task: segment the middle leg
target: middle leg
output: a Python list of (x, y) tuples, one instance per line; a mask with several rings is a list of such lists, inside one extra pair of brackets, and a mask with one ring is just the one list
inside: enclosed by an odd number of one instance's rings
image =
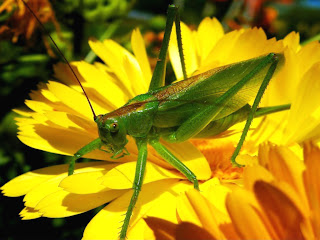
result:
[(176, 157), (164, 146), (158, 141), (160, 140), (150, 140), (149, 143), (160, 155), (162, 157), (169, 163), (173, 166), (185, 176), (186, 176), (188, 180), (194, 184), (194, 188), (198, 190), (199, 190), (199, 186), (197, 178), (193, 172)]

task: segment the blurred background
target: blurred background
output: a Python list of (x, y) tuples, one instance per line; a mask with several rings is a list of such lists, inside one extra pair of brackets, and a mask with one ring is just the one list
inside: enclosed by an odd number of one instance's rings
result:
[[(28, 0), (28, 4), (39, 17), (61, 50), (69, 61), (84, 59), (89, 62), (97, 61), (96, 56), (89, 50), (88, 39), (93, 38), (99, 39), (112, 38), (130, 50), (130, 37), (133, 29), (139, 27), (143, 34), (151, 62), (155, 63), (161, 44), (166, 17), (167, 5), (173, 3), (180, 6), (181, 19), (192, 28), (196, 29), (201, 20), (206, 16), (219, 18), (227, 32), (238, 28), (256, 26), (263, 27), (269, 37), (282, 38), (291, 31), (300, 31), (301, 43), (319, 39), (320, 27), (320, 0), (233, 0), (174, 0), (170, 1), (128, 0)], [(0, 187), (16, 176), (28, 171), (48, 166), (64, 163), (68, 161), (66, 157), (33, 149), (22, 144), (17, 137), (17, 129), (14, 119), (17, 115), (11, 109), (23, 107), (30, 91), (37, 89), (37, 84), (53, 78), (52, 65), (62, 60), (56, 50), (28, 10), (24, 8), (20, 0), (0, 0), (0, 93), (1, 103), (0, 126)], [(84, 228), (99, 209), (80, 215), (62, 219), (51, 219), (43, 218), (26, 221), (20, 221), (19, 212), (23, 209), (22, 198), (10, 198), (0, 195), (0, 239), (81, 239)], [(170, 65), (167, 71), (168, 75), (167, 79), (168, 83), (174, 79)]]

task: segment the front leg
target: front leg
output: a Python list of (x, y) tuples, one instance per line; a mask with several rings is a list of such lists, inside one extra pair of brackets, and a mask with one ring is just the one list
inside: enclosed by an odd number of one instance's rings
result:
[(69, 176), (73, 174), (74, 172), (75, 165), (75, 161), (83, 156), (88, 153), (92, 152), (93, 150), (100, 149), (102, 146), (103, 145), (101, 139), (99, 138), (97, 138), (83, 147), (75, 153), (73, 157), (70, 159), (68, 173)]
[(146, 165), (147, 155), (147, 141), (146, 139), (136, 138), (136, 142), (138, 149), (138, 158), (136, 168), (135, 176), (133, 186), (133, 194), (129, 204), (121, 230), (120, 235), (120, 239), (123, 240), (126, 238), (126, 235), (128, 228), (131, 216), (136, 203), (143, 183), (143, 179)]
[(188, 180), (194, 184), (194, 188), (198, 190), (199, 190), (199, 186), (197, 178), (193, 172), (176, 157), (166, 148), (160, 143), (158, 139), (154, 140), (150, 140), (149, 143), (159, 154), (161, 157), (173, 166), (178, 170), (185, 176), (186, 176)]

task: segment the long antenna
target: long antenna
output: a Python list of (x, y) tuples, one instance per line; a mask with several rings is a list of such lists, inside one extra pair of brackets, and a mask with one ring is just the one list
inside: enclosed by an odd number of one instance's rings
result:
[(24, 0), (21, 0), (31, 13), (34, 16), (36, 20), (40, 25), (43, 30), (49, 38), (50, 38), (60, 55), (68, 66), (72, 73), (75, 77), (81, 88), (85, 96), (86, 97), (92, 112), (95, 120), (97, 116), (96, 115), (93, 108), (91, 103), (81, 83), (71, 66), (67, 59), (66, 59), (64, 55), (56, 44), (54, 40), (52, 38), (50, 34), (46, 29), (39, 19), (33, 11)]

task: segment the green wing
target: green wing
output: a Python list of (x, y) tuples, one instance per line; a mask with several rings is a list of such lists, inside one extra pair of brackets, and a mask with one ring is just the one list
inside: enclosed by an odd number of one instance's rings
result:
[[(155, 118), (155, 126), (162, 127), (172, 127), (178, 125), (190, 116), (200, 110), (205, 105), (210, 104), (214, 105), (216, 100), (237, 83), (257, 67), (267, 56), (267, 55), (241, 62), (217, 68), (193, 77), (159, 89), (150, 93), (154, 95), (160, 102), (157, 114)], [(256, 96), (260, 86), (271, 64), (266, 64), (266, 66), (246, 83), (234, 96), (230, 98), (226, 105), (217, 116), (212, 120), (217, 120), (229, 115), (238, 110), (247, 104)], [(277, 71), (282, 67), (284, 58), (282, 54), (277, 54), (280, 60), (277, 69)], [(222, 106), (217, 106), (217, 108)]]

